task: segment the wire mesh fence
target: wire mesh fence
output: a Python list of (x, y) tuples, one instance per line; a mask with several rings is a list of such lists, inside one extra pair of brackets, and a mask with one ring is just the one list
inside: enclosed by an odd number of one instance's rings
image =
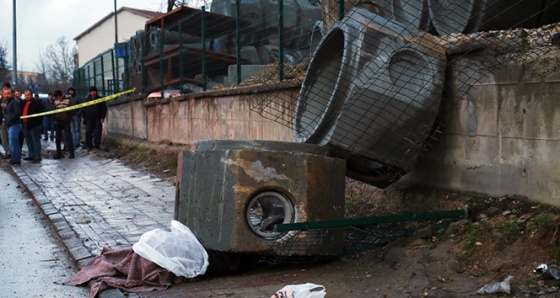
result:
[(96, 86), (100, 95), (103, 96), (107, 96), (122, 91), (125, 87), (125, 83), (123, 80), (125, 69), (125, 64), (123, 60), (116, 57), (114, 49), (110, 49), (100, 54), (96, 57), (86, 63), (74, 73), (74, 85), (78, 93), (83, 95), (87, 94), (90, 86)]
[(184, 93), (248, 84), (268, 90), (301, 84), (299, 96), (287, 101), (269, 93), (256, 93), (251, 109), (264, 117), (294, 129), (296, 141), (329, 146), (333, 156), (347, 159), (347, 176), (380, 187), (387, 186), (409, 171), (416, 160), (444, 124), (437, 118), (441, 113), (443, 95), (452, 88), (455, 96), (464, 96), (492, 70), (511, 63), (528, 62), (551, 51), (560, 40), (560, 0), (378, 0), (374, 1), (254, 0), (214, 0), (209, 9), (182, 7), (147, 22), (146, 28), (129, 39), (130, 54), (123, 66), (111, 65), (113, 51), (104, 53), (79, 70), (77, 86), (97, 85), (108, 92), (130, 86), (148, 92), (171, 89)]
[[(388, 186), (411, 169), (415, 161), (445, 124), (445, 119), (440, 118), (444, 93), (459, 97), (469, 96), (473, 86), (481, 82), (488, 73), (510, 63), (527, 62), (554, 50), (560, 27), (557, 23), (560, 1), (407, 1), (388, 0), (350, 3), (324, 3), (323, 12), (330, 11), (329, 18), (323, 17), (323, 35), (307, 58), (310, 61), (294, 108), (276, 109), (274, 98), (258, 95), (260, 99), (253, 109), (269, 119), (293, 119), (293, 123), (279, 122), (293, 128), (297, 141), (329, 146), (333, 155), (347, 160), (347, 176), (380, 187)], [(260, 80), (267, 82), (282, 78), (278, 72)], [(338, 14), (342, 19), (333, 21)], [(288, 113), (293, 117), (279, 116)]]

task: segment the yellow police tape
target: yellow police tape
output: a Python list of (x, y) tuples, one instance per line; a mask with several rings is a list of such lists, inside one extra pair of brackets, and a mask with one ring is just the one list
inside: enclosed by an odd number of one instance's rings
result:
[(43, 116), (49, 115), (57, 113), (64, 112), (81, 108), (88, 106), (94, 105), (103, 102), (108, 101), (126, 94), (134, 92), (136, 88), (134, 88), (129, 90), (114, 94), (114, 95), (109, 96), (86, 102), (76, 105), (71, 106), (66, 108), (54, 110), (52, 111), (29, 115), (20, 117), (21, 119), (28, 118)]

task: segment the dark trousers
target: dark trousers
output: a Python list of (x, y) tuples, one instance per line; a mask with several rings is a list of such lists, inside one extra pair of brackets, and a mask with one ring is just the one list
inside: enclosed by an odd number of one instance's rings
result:
[(44, 116), (43, 119), (43, 128), (44, 140), (47, 140), (49, 136), (51, 139), (54, 137), (54, 123), (53, 125), (54, 120), (53, 120), (52, 116)]
[(23, 125), (23, 131), (25, 139), (28, 149), (28, 155), (27, 153), (28, 158), (37, 160), (41, 160), (41, 148), (42, 150), (41, 141), (41, 126), (29, 127), (25, 122)]
[[(96, 148), (100, 148), (101, 139), (102, 125), (99, 119), (86, 119), (86, 132), (85, 143), (87, 148), (89, 149)], [(93, 143), (92, 141), (93, 138)]]
[[(71, 140), (72, 138), (70, 123), (71, 122), (59, 122), (55, 121), (56, 141), (56, 155), (59, 157), (63, 156), (62, 155), (61, 145), (62, 139), (62, 132), (64, 132), (66, 141), (67, 140)], [(74, 145), (72, 141), (68, 141), (70, 142), (67, 142), (68, 147), (71, 157), (74, 153)]]

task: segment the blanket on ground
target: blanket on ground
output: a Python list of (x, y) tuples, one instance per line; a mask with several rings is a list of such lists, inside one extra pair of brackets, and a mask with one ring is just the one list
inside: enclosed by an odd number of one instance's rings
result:
[(115, 250), (105, 247), (102, 250), (101, 255), (96, 257), (67, 281), (63, 284), (70, 285), (82, 285), (90, 281), (94, 281), (91, 286), (90, 297), (95, 298), (99, 292), (111, 287), (117, 288), (127, 292), (147, 292), (157, 290), (164, 290), (172, 285), (185, 282), (186, 278), (177, 276), (156, 264), (155, 263), (143, 258), (134, 252), (132, 248)]

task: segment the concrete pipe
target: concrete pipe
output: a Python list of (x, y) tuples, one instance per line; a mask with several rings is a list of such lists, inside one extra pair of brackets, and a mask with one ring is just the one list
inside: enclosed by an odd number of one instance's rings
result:
[[(261, 44), (265, 34), (266, 34), (266, 27), (264, 23), (263, 13), (264, 11), (260, 0), (244, 0), (240, 2), (240, 12), (242, 20), (249, 22), (249, 25), (244, 26), (242, 30), (242, 45), (256, 45)], [(236, 0), (213, 0), (209, 11), (215, 13), (236, 18), (237, 15)], [(216, 40), (216, 50), (225, 53), (235, 53), (235, 33), (219, 37)]]
[(320, 221), (325, 220), (339, 220), (344, 218), (344, 173), (345, 161), (327, 156), (325, 148), (317, 145), (267, 141), (212, 140), (195, 143), (192, 149), (179, 154), (177, 192), (175, 202), (175, 218), (189, 227), (206, 249), (218, 251), (279, 256), (332, 256), (339, 255), (342, 249), (343, 231), (339, 229), (327, 229), (304, 231), (277, 232), (274, 228), (276, 224)]
[(394, 20), (403, 24), (402, 26), (415, 28), (427, 32), (431, 30), (431, 24), (427, 0), (393, 0), (393, 16)]
[(310, 38), (310, 42), (309, 46), (310, 50), (310, 54), (313, 54), (314, 52), (317, 48), (320, 42), (324, 35), (323, 25), (323, 21), (321, 20), (317, 20), (319, 21), (316, 21), (313, 27)]
[(543, 0), (517, 0), (515, 1), (503, 0), (428, 0), (428, 4), (431, 20), (437, 32), (441, 35), (445, 35), (453, 33), (464, 33), (466, 34), (480, 31), (499, 30), (514, 28), (533, 28), (538, 26), (542, 8)]
[(294, 129), (297, 141), (325, 145), (330, 148), (332, 156), (347, 159), (347, 176), (380, 187), (385, 187), (410, 170), (428, 135), (438, 112), (441, 99), (446, 61), (445, 53), (433, 36), (402, 25), (360, 8), (354, 8), (343, 21), (335, 25), (327, 32), (310, 64), (298, 98)]

